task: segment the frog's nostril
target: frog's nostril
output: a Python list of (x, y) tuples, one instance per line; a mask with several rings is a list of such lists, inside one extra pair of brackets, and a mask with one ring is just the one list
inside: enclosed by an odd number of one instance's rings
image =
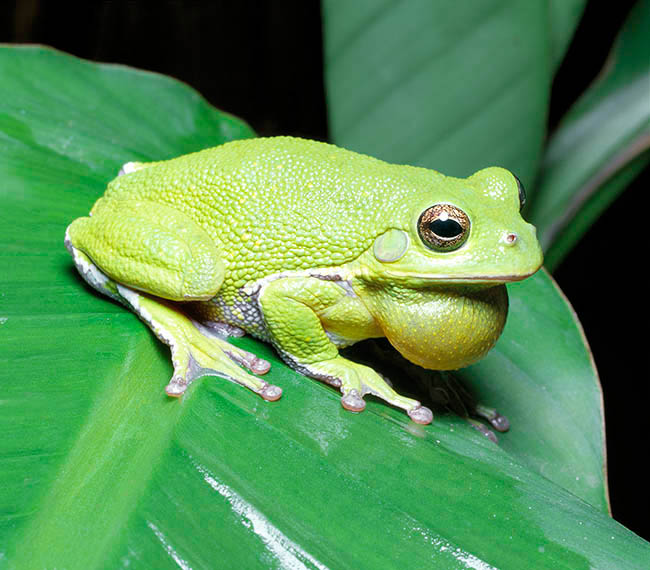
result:
[(503, 239), (507, 246), (508, 245), (514, 245), (518, 239), (518, 235), (516, 233), (510, 232), (506, 234), (505, 235)]

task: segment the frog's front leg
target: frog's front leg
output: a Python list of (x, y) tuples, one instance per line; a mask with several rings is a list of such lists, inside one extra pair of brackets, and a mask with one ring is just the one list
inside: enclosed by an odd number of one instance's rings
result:
[(263, 285), (258, 292), (258, 300), (271, 341), (288, 364), (307, 376), (324, 381), (340, 389), (342, 394), (341, 403), (348, 410), (359, 412), (365, 408), (363, 397), (367, 394), (372, 394), (397, 407), (404, 409), (416, 423), (427, 424), (433, 420), (432, 412), (415, 400), (398, 395), (373, 369), (346, 359), (339, 355), (335, 341), (340, 345), (349, 344), (367, 338), (382, 336), (381, 329), (358, 297), (337, 282), (310, 277), (287, 277), (273, 280)]

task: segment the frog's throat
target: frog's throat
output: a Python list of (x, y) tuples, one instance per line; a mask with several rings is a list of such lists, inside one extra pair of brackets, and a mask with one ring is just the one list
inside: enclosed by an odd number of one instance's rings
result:
[(481, 287), (453, 287), (444, 286), (409, 290), (398, 286), (390, 288), (360, 287), (359, 296), (377, 321), (389, 342), (408, 360), (424, 368), (438, 370), (452, 370), (466, 367), (483, 357), (496, 344), (505, 324), (508, 307), (507, 291), (504, 283), (497, 286)]

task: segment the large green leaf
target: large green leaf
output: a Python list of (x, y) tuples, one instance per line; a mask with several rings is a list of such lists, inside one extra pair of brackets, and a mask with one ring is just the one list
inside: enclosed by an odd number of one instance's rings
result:
[(537, 226), (543, 247), (547, 250), (546, 263), (549, 268), (554, 268), (570, 250), (593, 222), (628, 184), (631, 178), (650, 161), (650, 46), (647, 33), (650, 28), (650, 0), (641, 0), (631, 12), (619, 36), (600, 77), (571, 109), (549, 141), (544, 158), (540, 181), (529, 211), (530, 218)]
[[(98, 568), (330, 567), (557, 568), (633, 568), (650, 556), (649, 546), (603, 513), (529, 468), (526, 460), (497, 446), (451, 414), (440, 416), (432, 426), (415, 426), (401, 413), (374, 401), (362, 415), (344, 412), (334, 391), (285, 369), (265, 346), (245, 338), (238, 342), (273, 361), (270, 380), (285, 387), (283, 399), (271, 404), (230, 383), (212, 378), (196, 382), (182, 401), (169, 401), (162, 391), (171, 370), (168, 353), (132, 314), (87, 289), (77, 276), (61, 242), (66, 223), (86, 211), (123, 161), (158, 159), (252, 133), (244, 124), (211, 108), (190, 89), (167, 78), (112, 66), (97, 66), (44, 48), (0, 49), (0, 85), (8, 86), (0, 101), (0, 222), (3, 228), (0, 258), (0, 334), (2, 399), (0, 459), (0, 565), (11, 568)], [(506, 335), (494, 357), (509, 359), (542, 385), (547, 368), (527, 367), (513, 346), (536, 325), (518, 306), (530, 295), (542, 295), (552, 308), (557, 306), (557, 295), (544, 275), (513, 290), (513, 310)], [(527, 380), (515, 366), (499, 366), (499, 375)], [(583, 374), (584, 346), (571, 362)], [(523, 420), (507, 437), (535, 427)]]
[(532, 186), (542, 148), (551, 80), (553, 55), (562, 53), (572, 30), (570, 23), (579, 3), (572, 1), (570, 9), (546, 0), (487, 0), (479, 2), (458, 2), (453, 0), (400, 2), (394, 0), (351, 2), (343, 0), (325, 0), (323, 4), (326, 78), (330, 133), (337, 144), (395, 162), (420, 165), (440, 170), (449, 175), (466, 176), (481, 168), (497, 164), (512, 169), (527, 186)]

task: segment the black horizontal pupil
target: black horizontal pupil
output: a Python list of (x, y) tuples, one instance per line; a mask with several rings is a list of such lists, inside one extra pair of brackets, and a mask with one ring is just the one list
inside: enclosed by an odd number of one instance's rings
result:
[(461, 225), (456, 220), (450, 219), (443, 220), (437, 219), (429, 223), (429, 229), (437, 235), (443, 238), (454, 238), (458, 236), (462, 233), (463, 229)]

